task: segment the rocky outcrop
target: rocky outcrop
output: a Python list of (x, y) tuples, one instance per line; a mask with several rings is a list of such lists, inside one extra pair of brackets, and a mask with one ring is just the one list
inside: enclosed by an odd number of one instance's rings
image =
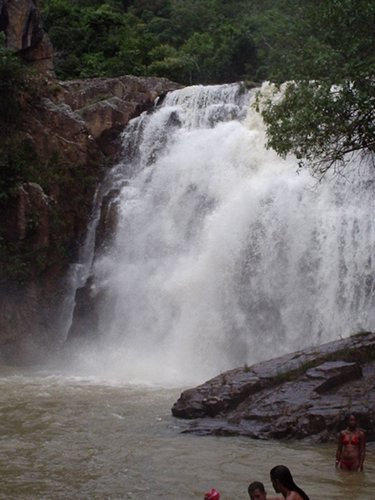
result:
[(344, 424), (345, 417), (348, 412), (358, 413), (362, 427), (366, 430), (368, 440), (375, 440), (375, 333), (361, 333), (345, 339), (290, 354), (248, 367), (238, 368), (221, 374), (196, 388), (184, 391), (172, 409), (172, 414), (176, 417), (193, 420), (184, 431), (202, 435), (241, 435), (262, 439), (311, 439), (322, 442), (336, 438), (337, 432)]
[[(23, 120), (20, 132), (38, 159), (50, 172), (47, 176), (53, 178), (46, 193), (37, 183), (22, 183), (15, 196), (2, 210), (1, 236), (26, 260), (12, 262), (21, 276), (21, 284), (2, 279), (0, 274), (0, 291), (2, 306), (0, 310), (0, 346), (7, 344), (0, 351), (4, 359), (35, 357), (35, 353), (59, 338), (60, 309), (66, 288), (65, 275), (70, 262), (75, 261), (85, 236), (95, 190), (107, 168), (115, 162), (121, 150), (120, 133), (130, 119), (151, 108), (156, 97), (178, 87), (172, 82), (162, 79), (126, 76), (116, 79), (103, 78), (64, 83), (49, 79), (45, 80), (40, 98), (24, 103)], [(100, 226), (104, 240), (109, 225)], [(23, 265), (27, 279), (23, 280)]]
[[(156, 98), (180, 86), (165, 79), (125, 76), (117, 78), (100, 78), (62, 82), (55, 79), (52, 70), (52, 49), (47, 35), (43, 31), (36, 1), (28, 0), (0, 0), (0, 30), (5, 32), (7, 46), (40, 71), (34, 74), (30, 89), (20, 94), (21, 120), (12, 143), (18, 160), (34, 179), (30, 182), (20, 180), (9, 199), (0, 198), (1, 223), (0, 230), (0, 360), (16, 362), (32, 361), (61, 342), (69, 265), (76, 260), (86, 232), (96, 188), (109, 167), (115, 163), (121, 150), (121, 133), (130, 119), (151, 108)], [(109, 229), (103, 223), (100, 227), (103, 238), (107, 238)], [(7, 144), (3, 143), (3, 151), (7, 151)], [(115, 218), (114, 211), (107, 218)], [(0, 134), (0, 145), (4, 137)]]
[(53, 73), (53, 48), (48, 35), (44, 32), (38, 7), (38, 2), (31, 0), (0, 0), (0, 31), (4, 31), (6, 36), (6, 47), (17, 53), (26, 61), (32, 65), (37, 69), (47, 72)]
[(125, 123), (142, 112), (151, 108), (157, 97), (164, 96), (169, 90), (174, 90), (181, 86), (162, 78), (145, 78), (126, 75), (116, 78), (98, 78), (87, 80), (80, 80), (61, 82), (54, 95), (54, 102), (67, 107), (82, 119), (86, 126), (90, 135), (97, 143), (104, 154), (113, 158), (118, 154), (120, 145), (119, 139)]

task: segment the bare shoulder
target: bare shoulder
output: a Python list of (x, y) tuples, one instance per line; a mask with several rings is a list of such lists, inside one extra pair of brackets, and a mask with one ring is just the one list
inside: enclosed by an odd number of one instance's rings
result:
[(282, 497), (275, 497), (273, 496), (271, 497), (267, 495), (266, 500), (282, 500)]
[(293, 491), (287, 495), (286, 500), (303, 500), (303, 498), (297, 492)]

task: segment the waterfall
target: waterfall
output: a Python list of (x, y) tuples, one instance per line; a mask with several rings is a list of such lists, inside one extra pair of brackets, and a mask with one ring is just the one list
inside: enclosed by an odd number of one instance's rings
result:
[(132, 121), (124, 133), (124, 158), (111, 172), (112, 184), (117, 189), (118, 220), (116, 233), (109, 248), (96, 257), (92, 272), (92, 293), (102, 296), (99, 320), (100, 338), (79, 358), (100, 371), (136, 382), (183, 384), (201, 382), (222, 371), (349, 335), (356, 331), (375, 329), (374, 258), (374, 171), (366, 162), (352, 161), (342, 176), (328, 173), (320, 183), (307, 169), (299, 171), (294, 157), (282, 160), (271, 150), (265, 149), (265, 132), (261, 118), (251, 106), (252, 92), (245, 91), (241, 84), (218, 86), (194, 86), (170, 93), (153, 111)]

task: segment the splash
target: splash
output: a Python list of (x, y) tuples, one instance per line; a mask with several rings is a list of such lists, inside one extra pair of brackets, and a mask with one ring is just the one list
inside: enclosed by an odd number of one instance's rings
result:
[(117, 231), (111, 247), (95, 259), (93, 271), (93, 291), (105, 297), (100, 312), (101, 341), (80, 359), (106, 374), (137, 382), (179, 385), (200, 382), (225, 370), (349, 335), (357, 331), (375, 328), (375, 303), (373, 271), (374, 245), (374, 171), (366, 164), (353, 161), (342, 176), (328, 176), (320, 183), (306, 170), (300, 172), (293, 157), (283, 161), (273, 151), (265, 149), (265, 133), (261, 119), (249, 104), (253, 96), (239, 85), (207, 87), (197, 86), (170, 93), (154, 111), (133, 121), (124, 134), (124, 158), (113, 171), (112, 181), (118, 190), (119, 217)]

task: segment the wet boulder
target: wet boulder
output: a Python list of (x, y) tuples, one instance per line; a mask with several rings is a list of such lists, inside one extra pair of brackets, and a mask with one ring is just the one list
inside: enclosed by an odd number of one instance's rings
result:
[(375, 333), (361, 333), (350, 337), (293, 353), (247, 367), (239, 368), (225, 372), (197, 387), (183, 392), (172, 408), (172, 413), (175, 417), (191, 419), (182, 431), (202, 435), (241, 435), (261, 439), (312, 439), (318, 443), (336, 439), (337, 432), (343, 428), (345, 417), (349, 412), (355, 412), (359, 414), (361, 425), (367, 432), (367, 440), (374, 440), (375, 404)]

